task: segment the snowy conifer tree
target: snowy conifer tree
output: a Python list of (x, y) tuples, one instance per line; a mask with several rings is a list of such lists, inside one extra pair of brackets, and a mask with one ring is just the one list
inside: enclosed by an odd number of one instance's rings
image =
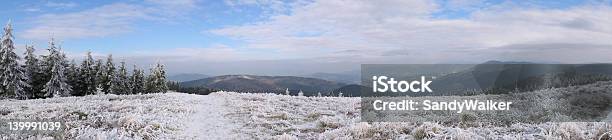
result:
[(343, 93), (341, 92), (339, 92), (338, 95), (338, 97), (343, 97)]
[(120, 95), (121, 94), (132, 94), (130, 93), (129, 84), (129, 80), (125, 66), (125, 62), (122, 61), (120, 66), (114, 78), (111, 83), (111, 93), (114, 94)]
[(42, 71), (41, 66), (39, 60), (35, 54), (34, 53), (35, 50), (33, 46), (27, 46), (26, 44), (26, 51), (24, 55), (25, 63), (26, 64), (22, 67), (24, 68), (24, 73), (27, 79), (26, 82), (31, 87), (26, 88), (25, 92), (27, 93), (29, 98), (37, 98), (42, 97), (42, 92), (41, 92), (44, 87), (45, 82), (42, 78), (41, 76)]
[(166, 77), (165, 73), (164, 66), (158, 62), (157, 62), (154, 68), (150, 70), (152, 71), (147, 79), (147, 84), (146, 82), (147, 88), (149, 93), (156, 93), (163, 92), (163, 93), (167, 92), (168, 88), (166, 84)]
[(317, 97), (322, 97), (321, 92), (318, 92)]
[(67, 78), (67, 82), (72, 88), (71, 95), (76, 96), (81, 96), (85, 95), (82, 91), (83, 88), (81, 84), (82, 82), (82, 80), (80, 80), (80, 74), (79, 69), (76, 65), (76, 63), (73, 59), (69, 64), (68, 68), (65, 70)]
[(132, 75), (130, 79), (131, 81), (131, 88), (132, 94), (136, 94), (143, 93), (144, 91), (144, 86), (145, 82), (144, 77), (144, 72), (135, 65), (134, 66), (134, 67)]
[(99, 93), (105, 93), (103, 92), (103, 88), (104, 82), (103, 82), (105, 75), (105, 66), (103, 64), (101, 59), (97, 59), (95, 62), (95, 65), (94, 70), (96, 73), (96, 89), (99, 90)]
[(166, 72), (163, 64), (161, 64), (158, 62), (157, 64), (158, 74), (156, 74), (158, 78), (156, 79), (158, 80), (157, 82), (159, 86), (159, 92), (167, 93), (168, 89), (166, 77)]
[(118, 73), (120, 74), (118, 74), (122, 83), (121, 83), (123, 86), (125, 94), (133, 94), (131, 88), (132, 90), (132, 87), (130, 77), (125, 64), (125, 61), (122, 61)]
[(91, 80), (93, 81), (91, 85), (95, 92), (97, 90), (98, 80), (98, 74), (97, 76), (99, 69), (100, 71), (100, 64), (99, 66), (97, 62), (96, 61), (98, 60), (93, 59), (93, 58), (92, 56), (91, 63), (92, 61), (91, 70)]
[[(150, 93), (154, 92), (155, 89), (153, 81), (154, 77), (152, 74), (149, 74), (145, 79), (145, 85), (144, 90), (145, 92), (143, 93)], [(153, 68), (150, 68), (149, 71), (153, 72)]]
[(286, 87), (285, 94), (285, 95), (289, 95), (290, 93), (289, 89), (287, 88)]
[(121, 91), (119, 76), (117, 75), (113, 75), (113, 76), (110, 80), (110, 84), (108, 93), (110, 94), (114, 94), (117, 95), (124, 94)]
[(49, 44), (49, 49), (48, 63), (50, 63), (51, 71), (49, 71), (50, 75), (51, 76), (49, 80), (45, 85), (43, 90), (45, 94), (46, 97), (54, 97), (67, 96), (70, 94), (71, 90), (71, 86), (67, 84), (67, 80), (65, 75), (65, 67), (63, 63), (65, 62), (63, 53), (59, 51), (58, 51), (56, 47), (55, 46), (54, 40), (52, 39)]
[(157, 66), (159, 67), (157, 67), (159, 72), (158, 77), (158, 83), (160, 86), (160, 92), (166, 93), (169, 89), (167, 85), (166, 74), (165, 68), (163, 67), (165, 67), (162, 63), (161, 65), (158, 61)]
[[(51, 46), (50, 44), (48, 49), (47, 47), (47, 51), (50, 52), (46, 55), (42, 55), (41, 58), (41, 60), (39, 64), (40, 65), (41, 73), (39, 73), (38, 77), (39, 77), (41, 82), (42, 82), (40, 86), (42, 87), (40, 90), (40, 94), (39, 98), (44, 98), (49, 97), (51, 96), (47, 96), (45, 90), (44, 92), (44, 88), (47, 82), (50, 81), (51, 77), (51, 73), (54, 63), (52, 59), (53, 58), (51, 52)], [(55, 43), (53, 46), (53, 51), (57, 51), (57, 48), (55, 48)]]
[(91, 95), (95, 94), (96, 90), (96, 73), (94, 70), (94, 61), (91, 55), (91, 52), (87, 51), (86, 57), (81, 64), (78, 71), (79, 75), (78, 89), (79, 95)]
[(27, 98), (24, 89), (30, 86), (26, 82), (27, 78), (24, 73), (23, 66), (22, 68), (19, 64), (20, 57), (14, 52), (15, 47), (14, 45), (12, 31), (12, 27), (9, 20), (9, 22), (4, 28), (4, 33), (1, 40), (0, 49), (0, 79), (1, 85), (0, 92), (5, 94), (3, 96), (23, 99)]
[(304, 94), (301, 89), (298, 93), (298, 96), (304, 96)]
[(114, 76), (110, 78), (110, 82), (109, 82), (110, 84), (109, 89), (107, 93), (110, 94), (114, 94), (118, 95), (122, 93), (118, 92), (120, 91), (120, 87), (117, 86), (119, 86), (118, 82), (119, 84), (119, 79), (117, 75), (112, 75)]
[(106, 65), (104, 66), (105, 70), (103, 70), (102, 80), (100, 81), (102, 85), (102, 91), (108, 94), (109, 93), (111, 93), (111, 83), (112, 81), (115, 77), (115, 67), (113, 63), (112, 56), (113, 55), (109, 55), (107, 58)]

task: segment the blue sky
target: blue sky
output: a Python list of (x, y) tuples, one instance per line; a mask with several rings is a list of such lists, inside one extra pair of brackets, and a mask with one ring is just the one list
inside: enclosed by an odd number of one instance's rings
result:
[[(41, 54), (51, 36), (59, 40), (70, 57), (80, 59), (86, 50), (90, 50), (100, 58), (110, 53), (129, 62), (145, 66), (159, 59), (168, 65), (171, 73), (202, 73), (215, 75), (241, 73), (275, 75), (297, 75), (318, 72), (339, 72), (354, 71), (362, 63), (476, 63), (494, 59), (499, 60), (574, 63), (611, 62), (612, 58), (608, 57), (612, 43), (611, 1), (580, 1), (576, 0), (560, 1), (450, 0), (415, 1), (353, 1), (331, 0), (311, 1), (295, 0), (289, 1), (267, 0), (159, 0), (93, 1), (26, 0), (22, 1), (7, 1), (0, 3), (0, 21), (12, 20), (17, 44), (35, 44)], [(559, 57), (571, 54), (579, 49), (583, 52), (577, 57)]]
[[(258, 16), (261, 11), (246, 5), (241, 11), (235, 10), (223, 1), (195, 1), (186, 3), (185, 5), (193, 4), (198, 6), (186, 11), (180, 11), (180, 17), (174, 17), (175, 15), (164, 17), (163, 21), (154, 21), (137, 19), (129, 22), (128, 28), (129, 32), (123, 32), (111, 33), (108, 35), (89, 37), (68, 36), (62, 37), (61, 33), (50, 32), (46, 35), (35, 35), (37, 37), (19, 36), (19, 33), (41, 25), (34, 23), (40, 15), (55, 14), (59, 15), (77, 13), (117, 3), (155, 7), (155, 5), (145, 1), (57, 1), (35, 0), (29, 0), (27, 1), (11, 1), (6, 5), (2, 5), (1, 9), (10, 9), (1, 13), (4, 20), (12, 19), (16, 29), (18, 42), (33, 43), (45, 45), (47, 39), (38, 36), (54, 36), (58, 39), (63, 41), (63, 45), (67, 51), (71, 51), (80, 52), (90, 50), (102, 53), (121, 53), (131, 50), (165, 49), (179, 46), (184, 47), (206, 47), (216, 43), (231, 44), (236, 44), (238, 41), (223, 37), (202, 32), (204, 30), (219, 28), (232, 25), (238, 25), (258, 20)], [(178, 8), (184, 7), (181, 4)]]

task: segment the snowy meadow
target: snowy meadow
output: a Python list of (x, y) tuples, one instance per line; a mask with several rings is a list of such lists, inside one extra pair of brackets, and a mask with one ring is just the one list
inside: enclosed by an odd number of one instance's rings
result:
[[(0, 110), (2, 118), (9, 119), (52, 119), (65, 121), (67, 126), (67, 131), (65, 131), (63, 137), (56, 137), (56, 139), (81, 139), (85, 140), (94, 139), (169, 139), (177, 137), (176, 133), (181, 129), (183, 121), (194, 109), (189, 107), (190, 101), (192, 95), (180, 93), (156, 93), (158, 94), (134, 95), (92, 95), (80, 97), (65, 97), (44, 99), (22, 100), (2, 100), (0, 103)], [(53, 137), (47, 136), (31, 136), (30, 139), (53, 139)], [(4, 137), (2, 139), (25, 139), (29, 137), (18, 138)]]
[[(238, 109), (227, 117), (238, 120), (244, 127), (237, 132), (249, 135), (255, 139), (377, 139), (610, 139), (610, 132), (612, 132), (612, 124), (604, 122), (549, 122), (536, 124), (516, 123), (505, 126), (485, 124), (476, 121), (455, 123), (429, 122), (420, 123), (406, 122), (360, 122), (360, 99), (356, 97), (304, 97), (269, 94), (229, 93), (216, 93), (231, 99), (230, 107)], [(553, 94), (564, 93), (572, 90), (563, 88), (533, 92), (537, 94)]]
[[(310, 97), (257, 93), (216, 92), (210, 95), (198, 95), (179, 93), (161, 93), (141, 95), (91, 95), (80, 97), (65, 97), (45, 99), (23, 100), (1, 100), (0, 105), (0, 112), (3, 118), (14, 119), (20, 118), (27, 119), (60, 119), (66, 121), (68, 128), (61, 139), (609, 139), (609, 133), (612, 129), (612, 123), (583, 123), (577, 122), (529, 124), (517, 123), (506, 126), (500, 126), (475, 123), (471, 125), (456, 125), (433, 122), (418, 123), (404, 122), (360, 122), (360, 97)], [(30, 139), (54, 139), (49, 136), (31, 136)], [(553, 91), (564, 91), (561, 89)]]

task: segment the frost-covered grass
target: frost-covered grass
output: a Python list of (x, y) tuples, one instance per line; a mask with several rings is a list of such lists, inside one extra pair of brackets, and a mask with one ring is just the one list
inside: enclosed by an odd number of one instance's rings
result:
[(244, 128), (238, 131), (248, 134), (254, 138), (273, 138), (278, 135), (278, 139), (290, 135), (302, 138), (316, 138), (321, 134), (342, 127), (347, 124), (355, 123), (355, 119), (359, 117), (359, 98), (318, 97), (313, 97), (293, 96), (269, 94), (229, 93), (212, 93), (221, 95), (229, 98), (232, 103), (228, 104), (233, 108), (235, 108), (234, 112), (229, 114), (228, 117), (232, 118), (240, 123), (244, 124)]
[(193, 111), (188, 105), (192, 102), (190, 96), (198, 96), (179, 93), (160, 93), (156, 94), (136, 95), (94, 95), (79, 97), (65, 97), (45, 99), (21, 100), (0, 100), (0, 115), (4, 119), (52, 119), (65, 121), (68, 126), (68, 131), (65, 131), (63, 139), (170, 139), (177, 137), (176, 133), (181, 130), (183, 124), (182, 120)]
[[(493, 95), (489, 95), (481, 94), (473, 96), (431, 96), (409, 97), (366, 97), (362, 98), (362, 104), (372, 104), (374, 100), (393, 101), (405, 100), (409, 99), (419, 102), (426, 100), (435, 101), (444, 101), (448, 102), (452, 101), (477, 100), (483, 101), (487, 100), (508, 102), (509, 101), (513, 103), (510, 110), (496, 111), (481, 111), (463, 110), (461, 114), (456, 111), (432, 111), (423, 109), (410, 111), (374, 111), (373, 106), (364, 106), (365, 113), (361, 116), (363, 120), (372, 121), (386, 121), (390, 122), (399, 121), (407, 121), (420, 122), (436, 120), (445, 124), (462, 125), (481, 125), (470, 123), (474, 121), (486, 122), (498, 125), (504, 125), (508, 126), (517, 122), (530, 123), (557, 122), (588, 122), (599, 121), (606, 118), (612, 109), (612, 81), (603, 81), (592, 84), (559, 88), (544, 89), (535, 91)], [(416, 105), (418, 108), (423, 106)]]
[[(354, 97), (307, 97), (257, 93), (216, 92), (209, 95), (194, 95), (179, 93), (151, 94), (141, 95), (96, 95), (80, 97), (66, 97), (46, 99), (24, 100), (0, 100), (0, 116), (4, 119), (58, 119), (66, 121), (69, 127), (65, 134), (63, 139), (222, 139), (364, 139), (597, 139), (601, 138), (610, 139), (609, 135), (612, 131), (612, 123), (554, 123), (550, 122), (537, 124), (514, 123), (504, 126), (475, 122), (467, 124), (454, 124), (431, 122), (420, 123), (402, 122), (388, 122), (384, 123), (360, 122), (360, 98)], [(535, 96), (550, 97), (555, 94), (561, 94), (565, 95), (569, 92), (596, 92), (588, 90), (601, 89), (609, 89), (611, 82), (595, 84), (594, 87), (553, 89), (532, 92)], [(199, 135), (217, 135), (214, 137), (196, 137)], [(31, 139), (41, 139), (34, 135)], [(228, 137), (224, 135), (232, 135), (238, 137)], [(220, 131), (215, 129), (225, 129)]]
[[(244, 126), (238, 131), (257, 139), (601, 139), (611, 139), (612, 124), (603, 122), (563, 122), (559, 123), (549, 122), (536, 124), (514, 123), (506, 126), (494, 125), (487, 123), (469, 122), (469, 125), (456, 123), (452, 124), (431, 122), (420, 123), (400, 122), (360, 122), (360, 98), (318, 97), (305, 97), (268, 94), (232, 93), (224, 92), (212, 93), (228, 99), (231, 108), (235, 108), (233, 113), (226, 115)], [(577, 92), (600, 92), (599, 90), (609, 93), (612, 82), (603, 82), (583, 87), (574, 87), (542, 90), (524, 94), (536, 94), (532, 96), (550, 97)]]

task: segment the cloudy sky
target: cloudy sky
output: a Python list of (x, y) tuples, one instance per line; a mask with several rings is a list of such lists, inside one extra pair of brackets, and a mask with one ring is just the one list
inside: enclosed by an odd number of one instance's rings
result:
[(157, 60), (167, 64), (170, 73), (236, 74), (240, 73), (274, 75), (298, 75), (319, 72), (344, 72), (358, 70), (359, 64), (368, 63), (479, 63), (490, 60), (546, 62), (551, 63), (575, 63), (612, 62), (612, 1), (558, 1), (546, 0), (538, 1), (438, 0), (429, 1), (411, 0), (387, 0), (383, 1), (363, 0), (304, 0), (288, 1), (266, 0), (173, 0), (81, 1), (22, 0), (18, 1), (3, 1), (0, 5), (0, 22), (12, 20), (18, 45), (35, 44), (42, 55), (50, 37), (56, 38), (70, 57), (80, 59), (88, 49), (101, 58), (110, 52), (118, 59), (141, 65), (148, 65)]

